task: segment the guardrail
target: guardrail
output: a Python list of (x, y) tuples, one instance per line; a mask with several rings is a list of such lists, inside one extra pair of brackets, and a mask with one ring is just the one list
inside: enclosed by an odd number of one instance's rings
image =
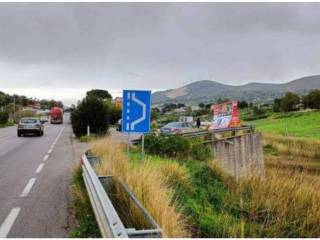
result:
[(255, 131), (255, 127), (253, 125), (249, 125), (247, 126), (232, 128), (230, 128), (216, 129), (212, 131), (205, 130), (201, 130), (192, 132), (188, 132), (180, 134), (180, 136), (192, 138), (193, 137), (198, 137), (202, 136), (219, 134), (231, 132), (233, 136), (235, 136), (237, 132), (242, 131), (249, 132), (253, 132)]
[(83, 173), (83, 177), (90, 200), (101, 234), (103, 238), (129, 238), (133, 237), (146, 238), (156, 237), (158, 238), (162, 237), (162, 232), (158, 225), (147, 211), (127, 186), (123, 183), (119, 182), (121, 188), (128, 196), (137, 209), (139, 209), (151, 228), (149, 229), (136, 229), (129, 226), (125, 226), (112, 202), (112, 198), (109, 197), (106, 189), (112, 185), (115, 181), (112, 176), (97, 176), (93, 168), (94, 164), (100, 164), (101, 160), (97, 157), (90, 154), (90, 152), (86, 152), (81, 158), (81, 162)]
[[(235, 136), (236, 136), (237, 132), (239, 132), (241, 131), (245, 133), (251, 133), (255, 131), (255, 126), (253, 125), (250, 125), (246, 126), (234, 128), (230, 128), (218, 129), (212, 131), (206, 130), (204, 130), (192, 131), (179, 134), (175, 134), (175, 135), (184, 137), (188, 138), (203, 137), (208, 137), (211, 139), (202, 141), (205, 143), (209, 143), (218, 140), (225, 139), (223, 138), (217, 138), (216, 135), (230, 132), (231, 134), (232, 135), (225, 138), (229, 138)], [(130, 142), (135, 145), (135, 144), (139, 144), (141, 142), (141, 138), (133, 140)]]

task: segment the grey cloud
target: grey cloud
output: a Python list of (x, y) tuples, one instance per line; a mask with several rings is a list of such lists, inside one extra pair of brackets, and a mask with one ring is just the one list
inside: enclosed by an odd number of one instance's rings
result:
[(320, 52), (319, 12), (320, 8), (319, 3), (0, 3), (0, 87), (35, 87), (40, 86), (49, 87), (77, 87), (81, 88), (100, 87), (117, 89), (126, 88), (173, 88), (191, 81), (209, 79), (232, 84), (240, 84), (251, 81), (270, 82), (282, 82), (303, 76), (320, 73), (320, 66), (318, 59)]

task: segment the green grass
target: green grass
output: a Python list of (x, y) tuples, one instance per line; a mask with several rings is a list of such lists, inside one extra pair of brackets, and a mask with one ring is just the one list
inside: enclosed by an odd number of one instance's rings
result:
[(82, 170), (80, 166), (77, 166), (73, 173), (71, 190), (73, 195), (75, 214), (77, 220), (77, 224), (76, 228), (71, 230), (68, 237), (75, 238), (102, 238), (97, 224), (95, 218), (93, 210), (91, 206), (90, 200), (87, 194), (85, 184), (82, 175)]
[(14, 126), (14, 123), (13, 122), (9, 122), (5, 124), (0, 124), (0, 128), (6, 128), (4, 127)]
[[(239, 237), (243, 235), (241, 231), (239, 199), (235, 193), (231, 192), (220, 178), (209, 168), (205, 162), (197, 161), (190, 158), (188, 161), (175, 160), (147, 154), (144, 159), (154, 167), (160, 169), (167, 164), (179, 164), (181, 172), (187, 175), (181, 178), (169, 171), (163, 172), (168, 176), (167, 180), (168, 185), (173, 189), (174, 193), (173, 199), (178, 202), (178, 206), (182, 209), (184, 214), (187, 218), (190, 226), (193, 237)], [(137, 164), (141, 163), (139, 151), (135, 148), (131, 153), (130, 160)]]
[(314, 111), (310, 112), (300, 112), (284, 113), (280, 113), (274, 114), (267, 118), (254, 121), (245, 122), (249, 124), (255, 125), (258, 130), (263, 132), (267, 132), (276, 134), (292, 136), (297, 137), (304, 137), (316, 139), (320, 139), (320, 111)]

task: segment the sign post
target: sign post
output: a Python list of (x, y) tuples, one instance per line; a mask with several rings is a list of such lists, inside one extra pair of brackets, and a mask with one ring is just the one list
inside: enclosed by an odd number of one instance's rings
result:
[(127, 146), (128, 156), (129, 154), (129, 147), (130, 143), (129, 134), (132, 133), (142, 133), (141, 158), (143, 162), (144, 156), (144, 134), (150, 132), (151, 104), (151, 91), (135, 90), (123, 90), (123, 98), (122, 119), (122, 132), (128, 133), (128, 139)]

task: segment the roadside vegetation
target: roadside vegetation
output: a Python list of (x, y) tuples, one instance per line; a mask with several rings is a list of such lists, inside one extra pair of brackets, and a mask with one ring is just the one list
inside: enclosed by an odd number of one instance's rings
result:
[[(317, 99), (318, 93), (314, 91), (302, 97), (288, 92), (283, 98), (275, 100), (273, 104), (254, 105), (243, 101), (238, 103), (241, 110), (241, 118), (247, 123), (255, 125), (257, 129), (263, 132), (264, 157), (265, 161), (265, 174), (261, 176), (250, 176), (242, 177), (237, 181), (232, 177), (226, 174), (220, 167), (209, 147), (204, 145), (200, 139), (187, 139), (177, 136), (159, 136), (152, 134), (145, 136), (145, 148), (146, 154), (143, 163), (140, 158), (139, 146), (132, 147), (129, 159), (125, 151), (125, 147), (107, 137), (101, 137), (90, 141), (91, 148), (94, 154), (101, 157), (102, 163), (96, 170), (99, 175), (112, 175), (117, 179), (126, 183), (132, 190), (163, 230), (164, 236), (169, 237), (318, 237), (320, 233), (320, 182), (319, 178), (320, 168), (320, 143), (318, 131), (320, 118), (317, 104), (310, 103), (310, 99)], [(162, 109), (153, 109), (152, 116), (154, 129), (169, 121), (177, 121), (182, 114), (187, 116), (189, 112), (194, 116), (211, 117), (210, 108), (204, 103), (199, 105), (196, 111), (180, 104), (171, 104)], [(134, 216), (134, 209), (127, 210)], [(183, 114), (179, 111), (184, 108)]]
[(73, 170), (72, 177), (71, 194), (72, 192), (74, 210), (75, 212), (75, 216), (77, 220), (77, 226), (69, 232), (69, 237), (76, 238), (97, 238), (101, 237), (101, 235), (97, 224), (95, 218), (88, 194), (87, 195), (85, 184), (82, 175), (82, 170), (80, 165), (77, 165)]
[[(153, 152), (146, 148), (145, 162), (141, 162), (139, 148), (133, 148), (130, 154), (130, 161), (127, 157), (124, 146), (113, 141), (109, 138), (102, 138), (91, 142), (92, 151), (103, 159), (101, 167), (97, 168), (97, 172), (102, 175), (112, 175), (128, 184), (138, 198), (155, 219), (164, 231), (164, 235), (168, 237), (183, 237), (187, 236), (198, 237), (317, 237), (320, 233), (320, 204), (318, 200), (320, 196), (320, 181), (316, 172), (311, 172), (302, 168), (294, 168), (290, 165), (285, 165), (280, 168), (276, 167), (271, 163), (276, 160), (288, 158), (288, 152), (281, 152), (281, 147), (271, 146), (266, 139), (265, 146), (266, 172), (264, 177), (248, 176), (237, 181), (223, 172), (212, 156), (200, 161), (195, 159), (192, 154), (184, 155), (168, 154), (164, 147), (165, 152)], [(290, 153), (292, 163), (301, 158), (308, 159), (309, 163), (317, 161), (310, 148), (302, 155), (296, 151)], [(283, 142), (290, 149), (293, 143)]]
[(86, 142), (91, 137), (85, 137), (87, 134), (87, 127), (90, 126), (90, 134), (95, 136), (99, 136), (107, 134), (110, 125), (115, 125), (121, 117), (121, 109), (112, 103), (112, 97), (107, 90), (95, 89), (87, 92), (87, 96), (75, 107), (71, 114), (71, 122), (74, 134), (79, 138)]
[(286, 136), (300, 137), (305, 138), (320, 139), (320, 111), (316, 110), (314, 111), (301, 112), (279, 113), (275, 113), (267, 118), (255, 121), (245, 122), (249, 124), (255, 125), (258, 130), (263, 132), (281, 135)]

